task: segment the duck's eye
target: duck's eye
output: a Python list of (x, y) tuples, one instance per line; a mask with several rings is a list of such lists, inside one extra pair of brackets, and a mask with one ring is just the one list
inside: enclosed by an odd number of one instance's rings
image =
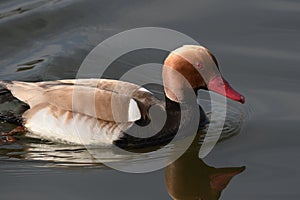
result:
[(200, 70), (203, 69), (203, 64), (198, 62), (195, 64), (196, 69)]

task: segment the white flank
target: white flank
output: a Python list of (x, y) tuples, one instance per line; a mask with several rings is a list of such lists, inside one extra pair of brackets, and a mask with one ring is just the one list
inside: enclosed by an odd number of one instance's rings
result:
[(60, 116), (55, 116), (50, 109), (47, 107), (40, 110), (27, 120), (25, 126), (30, 132), (28, 136), (60, 142), (76, 144), (85, 145), (109, 145), (122, 136), (122, 130), (125, 130), (130, 127), (134, 123), (123, 123), (117, 124), (113, 122), (109, 122), (100, 120), (94, 118), (79, 114), (73, 113), (73, 117), (71, 119), (67, 119), (68, 111), (64, 114)]
[(128, 121), (132, 122), (135, 121), (139, 120), (141, 118), (141, 114), (137, 104), (135, 100), (131, 99), (130, 99), (128, 111)]

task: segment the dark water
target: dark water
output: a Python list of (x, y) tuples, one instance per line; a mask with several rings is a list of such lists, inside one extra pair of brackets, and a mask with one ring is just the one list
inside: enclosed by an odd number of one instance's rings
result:
[[(190, 36), (211, 50), (217, 57), (224, 75), (236, 89), (246, 95), (247, 103), (243, 106), (232, 103), (222, 138), (228, 138), (218, 144), (206, 158), (200, 161), (193, 153), (189, 153), (165, 169), (145, 174), (129, 174), (110, 169), (93, 160), (91, 156), (83, 147), (58, 144), (19, 136), (17, 144), (0, 146), (0, 155), (1, 199), (84, 199), (171, 199), (168, 193), (174, 196), (181, 194), (180, 189), (201, 194), (203, 199), (213, 199), (212, 191), (208, 187), (208, 177), (216, 174), (241, 173), (235, 176), (223, 191), (220, 199), (299, 199), (299, 135), (299, 81), (300, 48), (298, 44), (300, 37), (300, 3), (294, 0), (240, 1), (235, 0), (223, 1), (107, 1), (77, 0), (73, 1), (63, 0), (1, 0), (0, 8), (0, 79), (23, 80), (35, 81), (40, 80), (50, 80), (75, 77), (78, 68), (89, 51), (106, 38), (122, 31), (138, 27), (155, 26), (173, 29)], [(105, 148), (102, 159), (123, 159), (113, 151)], [(162, 60), (164, 55), (159, 56), (152, 52), (150, 57), (142, 62)], [(13, 126), (9, 124), (1, 123), (1, 131), (9, 131)], [(112, 70), (108, 76), (119, 76)], [(241, 168), (231, 168), (245, 165), (246, 171)], [(150, 155), (148, 159), (159, 159)], [(193, 199), (185, 195), (182, 199)], [(130, 59), (135, 64), (140, 62)], [(147, 158), (142, 161), (147, 163)], [(224, 167), (228, 169), (217, 169)]]

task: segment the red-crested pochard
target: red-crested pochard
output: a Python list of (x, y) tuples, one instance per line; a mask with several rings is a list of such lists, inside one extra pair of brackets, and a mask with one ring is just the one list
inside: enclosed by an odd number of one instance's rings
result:
[[(10, 92), (14, 97), (27, 104), (28, 108), (21, 116), (21, 124), (28, 131), (28, 135), (31, 136), (54, 141), (58, 141), (77, 144), (116, 144), (121, 146), (145, 144), (166, 137), (171, 137), (175, 135), (180, 123), (180, 104), (186, 100), (185, 92), (186, 80), (195, 92), (199, 89), (206, 89), (220, 94), (236, 101), (243, 103), (245, 102), (245, 98), (233, 89), (224, 78), (220, 75), (216, 58), (205, 48), (201, 46), (189, 45), (185, 45), (171, 52), (165, 60), (162, 75), (165, 88), (165, 103), (159, 100), (150, 92), (146, 89), (134, 84), (117, 80), (101, 79), (83, 79), (63, 80), (40, 82), (33, 83), (16, 81), (1, 81), (0, 85)], [(141, 126), (146, 126), (154, 120), (149, 112), (155, 105), (166, 114), (166, 121), (159, 133), (148, 138), (140, 138), (130, 135), (128, 130), (134, 125)], [(199, 126), (203, 125), (206, 118), (204, 113), (200, 106), (199, 107), (201, 113)]]

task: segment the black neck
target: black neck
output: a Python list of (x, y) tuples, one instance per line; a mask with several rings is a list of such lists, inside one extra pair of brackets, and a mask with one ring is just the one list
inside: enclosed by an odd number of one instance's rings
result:
[[(166, 104), (167, 120), (166, 124), (170, 123), (171, 124), (177, 124), (176, 127), (179, 127), (181, 116), (181, 112), (180, 103), (176, 102), (172, 100), (167, 97), (165, 97)], [(198, 129), (200, 129), (204, 127), (205, 125), (209, 123), (209, 121), (203, 109), (199, 104), (198, 107), (200, 113), (200, 117)], [(196, 111), (192, 108), (191, 109), (192, 111)], [(191, 118), (190, 120), (192, 120)]]

